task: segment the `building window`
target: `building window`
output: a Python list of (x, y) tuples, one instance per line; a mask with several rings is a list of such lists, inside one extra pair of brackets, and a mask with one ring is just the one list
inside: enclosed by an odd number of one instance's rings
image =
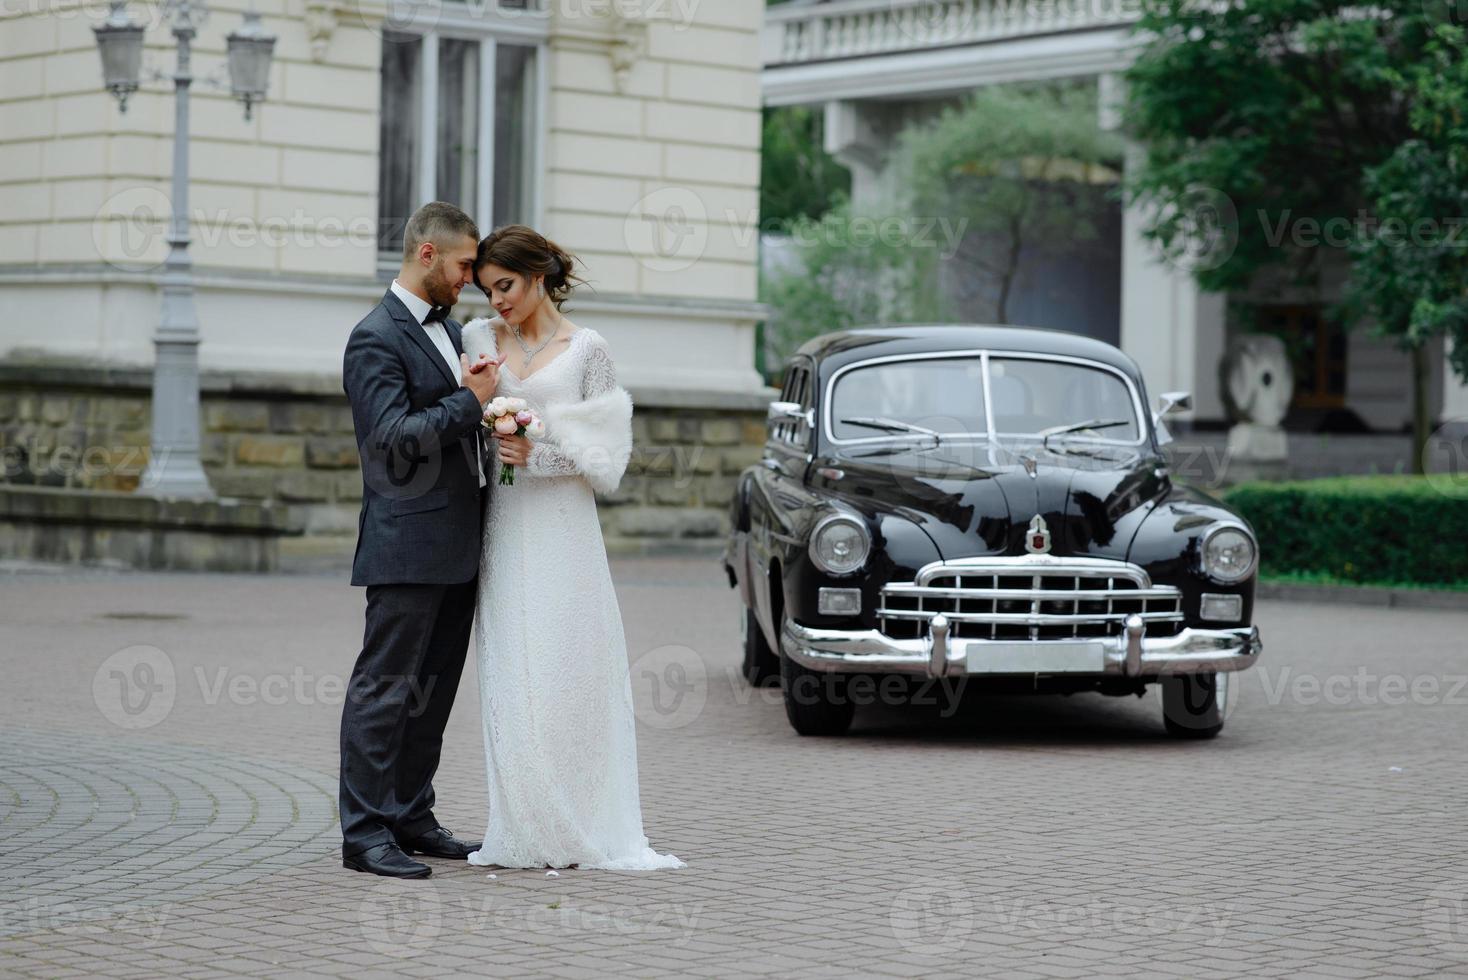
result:
[(431, 199), (456, 203), (475, 219), (483, 233), (506, 223), (535, 223), (538, 219), (539, 108), (543, 99), (543, 18), (534, 13), (510, 15), (518, 8), (501, 0), (497, 19), (467, 5), (456, 20), (451, 3), (432, 30), (421, 32), (384, 32), (381, 65), (379, 203), (380, 263), (394, 270), (401, 259), (404, 226), (415, 209)]

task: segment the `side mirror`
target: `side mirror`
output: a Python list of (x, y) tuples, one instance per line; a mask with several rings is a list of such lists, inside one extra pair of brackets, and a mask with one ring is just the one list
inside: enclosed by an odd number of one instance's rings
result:
[(1165, 417), (1180, 411), (1190, 410), (1192, 406), (1191, 393), (1183, 391), (1175, 391), (1161, 394), (1158, 398), (1158, 406), (1152, 417), (1154, 427), (1159, 445), (1166, 445), (1174, 440), (1163, 421)]
[(1192, 406), (1191, 393), (1184, 391), (1175, 391), (1161, 394), (1158, 399), (1158, 407), (1155, 418), (1161, 418), (1179, 411), (1191, 410)]
[(777, 401), (770, 403), (767, 415), (767, 425), (772, 427), (780, 423), (803, 423), (808, 427), (814, 427), (814, 414), (812, 409), (804, 409), (798, 402)]

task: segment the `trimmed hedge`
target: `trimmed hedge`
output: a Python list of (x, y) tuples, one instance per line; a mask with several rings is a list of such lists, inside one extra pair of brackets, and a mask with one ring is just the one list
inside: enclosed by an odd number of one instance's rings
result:
[(1259, 537), (1263, 574), (1318, 573), (1360, 583), (1394, 582), (1448, 585), (1468, 581), (1468, 497), (1448, 495), (1432, 485), (1428, 478), (1411, 476), (1353, 476), (1301, 481), (1243, 483), (1222, 492), (1222, 498), (1248, 520)]

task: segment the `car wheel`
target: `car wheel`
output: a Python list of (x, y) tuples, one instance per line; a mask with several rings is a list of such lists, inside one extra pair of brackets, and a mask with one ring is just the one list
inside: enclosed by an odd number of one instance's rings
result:
[(1162, 690), (1164, 721), (1167, 732), (1175, 738), (1206, 739), (1216, 736), (1224, 726), (1228, 694), (1228, 673), (1203, 673), (1199, 674), (1167, 676), (1162, 679)]
[(846, 695), (846, 675), (807, 669), (783, 654), (779, 659), (784, 702), (788, 719), (793, 728), (802, 736), (823, 736), (843, 734), (851, 725), (855, 707)]
[(780, 677), (779, 659), (767, 642), (753, 610), (746, 608), (743, 610), (742, 627), (743, 653), (742, 675), (751, 686), (758, 687), (768, 686)]

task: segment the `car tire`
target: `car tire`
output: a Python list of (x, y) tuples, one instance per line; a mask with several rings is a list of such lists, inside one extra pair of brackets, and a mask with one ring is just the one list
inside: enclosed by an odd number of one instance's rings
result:
[(854, 713), (854, 705), (846, 695), (846, 675), (808, 669), (794, 662), (791, 658), (782, 655), (779, 659), (783, 695), (788, 721), (801, 736), (828, 736), (844, 734), (850, 726)]
[(742, 674), (746, 682), (754, 687), (765, 687), (779, 680), (780, 674), (779, 658), (767, 643), (754, 611), (745, 607), (743, 611), (743, 653)]
[(1228, 693), (1228, 679), (1226, 674), (1214, 673), (1165, 676), (1161, 680), (1164, 722), (1168, 734), (1176, 738), (1193, 739), (1209, 739), (1215, 737), (1224, 727)]

